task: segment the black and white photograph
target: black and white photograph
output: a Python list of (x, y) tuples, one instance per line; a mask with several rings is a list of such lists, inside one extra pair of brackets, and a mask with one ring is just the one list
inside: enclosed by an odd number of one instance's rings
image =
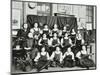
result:
[(32, 74), (36, 73), (53, 72), (60, 72), (65, 71), (63, 72), (71, 71), (90, 70), (95, 70), (97, 66), (96, 61), (96, 39), (96, 27), (97, 29), (96, 22), (96, 14), (97, 9), (96, 5), (73, 4), (62, 3), (42, 2), (19, 0), (11, 0), (11, 74), (28, 74), (32, 73)]

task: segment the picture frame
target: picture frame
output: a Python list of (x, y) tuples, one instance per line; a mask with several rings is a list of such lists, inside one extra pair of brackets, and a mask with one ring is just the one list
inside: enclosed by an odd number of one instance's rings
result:
[(20, 29), (20, 19), (21, 11), (22, 10), (18, 9), (13, 8), (12, 13), (12, 21), (11, 19), (12, 23), (12, 29)]
[[(62, 31), (65, 25), (69, 27), (68, 32), (69, 38), (73, 36), (69, 35), (71, 34), (72, 29), (75, 29), (75, 34), (79, 35), (77, 36), (81, 35), (81, 31), (82, 32), (84, 37), (81, 40), (82, 43), (84, 38), (85, 41), (87, 34), (83, 33), (89, 30), (93, 31), (92, 30), (91, 28), (92, 24), (86, 24), (86, 17), (85, 19), (83, 18), (87, 16), (85, 15), (87, 14), (80, 16), (82, 15), (78, 13), (81, 12), (79, 13), (83, 12), (78, 10), (80, 9), (81, 11), (81, 7), (84, 6), (82, 7), (91, 6), (89, 5), (77, 5), (72, 4), (56, 3), (52, 3), (44, 2), (45, 5), (46, 3), (50, 4), (50, 15), (46, 14), (45, 9), (46, 9), (45, 6), (39, 6), (39, 8), (37, 4), (36, 8), (35, 6), (36, 10), (34, 8), (30, 9), (27, 4), (32, 2), (34, 4), (38, 3), (43, 4), (42, 2), (26, 1), (18, 1), (19, 3), (22, 2), (22, 10), (20, 9), (15, 9), (13, 6), (12, 11), (12, 17), (11, 21), (12, 27), (12, 31), (17, 29), (19, 29), (19, 33), (20, 31), (19, 35), (16, 34), (18, 34), (15, 30), (13, 33), (13, 35), (17, 35), (18, 36), (12, 36), (13, 39), (12, 43), (16, 43), (13, 45), (12, 46), (12, 51), (13, 57), (19, 58), (18, 60), (20, 60), (22, 59), (22, 63), (24, 60), (22, 57), (21, 59), (17, 56), (16, 57), (13, 53), (17, 54), (18, 53), (13, 51), (17, 51), (15, 50), (19, 49), (19, 45), (17, 45), (16, 42), (17, 40), (19, 44), (19, 40), (20, 41), (26, 44), (27, 40), (28, 40), (28, 43), (31, 44), (35, 34), (36, 35), (38, 35), (36, 38), (39, 37), (37, 44), (39, 41), (43, 36), (39, 36), (39, 35), (37, 34), (41, 34), (43, 35), (40, 31), (43, 31), (43, 26), (48, 25), (48, 27), (50, 30), (48, 33), (52, 32), (51, 34), (53, 35), (53, 26), (56, 25), (58, 25), (59, 28), (58, 31)], [(39, 71), (39, 69), (36, 61), (32, 59), (28, 59), (31, 60), (30, 62), (29, 60), (27, 65), (26, 66), (27, 60), (25, 59), (26, 62), (24, 62), (25, 66), (23, 67), (24, 66), (20, 63), (16, 63), (20, 65), (22, 66), (17, 66), (17, 67), (19, 70), (16, 69), (16, 66), (15, 62), (11, 62), (13, 61), (15, 61), (17, 62), (15, 58), (10, 62), (14, 63), (15, 65), (11, 64), (11, 70), (12, 74), (25, 74), (29, 73), (30, 74), (37, 73), (54, 72), (72, 71), (87, 70), (95, 70), (96, 68), (96, 66), (91, 67), (92, 68), (87, 69), (89, 68), (78, 67), (76, 64), (73, 68), (69, 68), (67, 65), (67, 69), (64, 65), (63, 67), (60, 65), (56, 66), (58, 64), (54, 64), (55, 66), (52, 66), (51, 64), (52, 60), (50, 58), (50, 63), (46, 62), (46, 63), (48, 66), (42, 64), (43, 69), (42, 67)], [(34, 46), (34, 48), (31, 47), (27, 48), (29, 47), (26, 48), (26, 46), (21, 44), (20, 49), (24, 49), (26, 52), (27, 56), (31, 53), (31, 49), (29, 48), (32, 48), (32, 51), (35, 48), (38, 49), (40, 54), (41, 54), (42, 46), (40, 48), (40, 45), (38, 44), (38, 47)], [(38, 25), (36, 24), (41, 25), (39, 28), (39, 33), (35, 32), (35, 29), (32, 33), (31, 31), (31, 28), (34, 28), (33, 24), (34, 25)], [(29, 34), (28, 36), (27, 34), (27, 31), (31, 32), (33, 36), (32, 38), (29, 38)], [(89, 47), (86, 47), (86, 49), (88, 48), (89, 53), (92, 46), (91, 47), (89, 43)], [(76, 45), (72, 44), (74, 45), (70, 46), (72, 50), (72, 47), (77, 46), (77, 47), (74, 47), (78, 49), (78, 47), (77, 45)], [(22, 24), (20, 23), (22, 21), (23, 23), (23, 27), (21, 31), (20, 29)], [(29, 27), (29, 30), (27, 27), (25, 31), (24, 25), (28, 25), (26, 27), (30, 26)], [(95, 58), (92, 59), (95, 60), (96, 63), (96, 61), (96, 54), (94, 53), (93, 52)], [(93, 47), (96, 46), (96, 41), (95, 39)], [(91, 33), (92, 36), (96, 36), (94, 32)], [(21, 16), (21, 11), (23, 11), (24, 16)], [(52, 45), (51, 47), (50, 50), (54, 49)], [(77, 37), (75, 37), (75, 44), (76, 42)], [(51, 38), (51, 35), (49, 35), (52, 40), (53, 38), (53, 36)], [(87, 45), (88, 46), (87, 42), (83, 45)], [(44, 10), (42, 11), (41, 12), (41, 7)], [(77, 26), (79, 22), (80, 27), (78, 26)], [(52, 54), (49, 54), (51, 58)], [(78, 63), (76, 62), (72, 59), (73, 62)], [(25, 19), (20, 19), (21, 17)], [(48, 38), (50, 42), (52, 41)], [(13, 69), (13, 65), (15, 68), (15, 69)], [(34, 64), (34, 68), (32, 65), (33, 64)], [(78, 34), (78, 30), (80, 31)], [(22, 34), (21, 36), (20, 34), (21, 32)], [(47, 46), (49, 47), (49, 43)], [(31, 65), (30, 63), (31, 62), (33, 62), (32, 63)], [(96, 7), (95, 5), (92, 6)], [(41, 14), (37, 13), (40, 12)], [(56, 45), (55, 50), (57, 47)], [(96, 47), (95, 50), (93, 51), (96, 51)], [(25, 36), (23, 35), (26, 35), (26, 38)], [(45, 45), (43, 44), (42, 44), (43, 46)], [(32, 10), (34, 11), (29, 11)], [(97, 11), (92, 11), (95, 12)], [(22, 41), (24, 40), (25, 42)], [(54, 4), (54, 6), (52, 5)], [(94, 30), (96, 30), (95, 28)], [(29, 43), (30, 41), (31, 43)], [(41, 62), (37, 62), (39, 63)], [(95, 62), (95, 66), (96, 64)], [(58, 35), (58, 32), (57, 33)], [(64, 39), (64, 36), (63, 37)], [(24, 38), (26, 39), (23, 39)], [(30, 35), (31, 36), (31, 34)], [(35, 62), (35, 64), (34, 63)]]

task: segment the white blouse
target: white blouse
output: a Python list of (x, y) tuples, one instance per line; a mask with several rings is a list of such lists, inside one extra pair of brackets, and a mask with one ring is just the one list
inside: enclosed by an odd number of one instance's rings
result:
[(54, 51), (51, 56), (50, 59), (53, 60), (55, 56), (55, 54), (60, 54), (60, 60), (58, 61), (62, 61), (63, 60), (62, 56), (62, 52), (60, 50), (59, 52), (55, 51)]
[(49, 60), (49, 56), (48, 52), (38, 52), (37, 56), (35, 57), (34, 61), (38, 61), (38, 60), (41, 56), (42, 55), (46, 55), (47, 56), (47, 60)]
[(81, 59), (81, 54), (87, 54), (86, 50), (82, 51), (79, 51), (76, 55), (77, 58)]
[(71, 55), (73, 60), (74, 60), (74, 53), (72, 52), (65, 52), (64, 56), (63, 54), (63, 60), (66, 56)]

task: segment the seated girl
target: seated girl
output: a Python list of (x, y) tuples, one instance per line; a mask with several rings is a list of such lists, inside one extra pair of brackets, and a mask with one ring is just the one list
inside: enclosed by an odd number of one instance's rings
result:
[(27, 46), (27, 42), (29, 30), (29, 28), (28, 24), (25, 23), (23, 26), (23, 29), (20, 29), (17, 34), (18, 39), (22, 48), (24, 48), (24, 46)]
[(62, 30), (59, 30), (58, 37), (60, 41), (63, 36), (62, 35)]
[(76, 50), (75, 48), (74, 52), (76, 56), (76, 53), (80, 51), (81, 49), (82, 51), (82, 45), (84, 45), (84, 41), (80, 33), (76, 38)]
[(63, 57), (63, 62), (64, 60), (63, 65), (65, 67), (74, 67), (75, 66), (74, 53), (72, 52), (70, 46), (65, 53)]
[(47, 53), (44, 46), (41, 50), (42, 51), (38, 53), (34, 60), (36, 63), (36, 67), (38, 72), (42, 70), (43, 69), (48, 69), (49, 61), (49, 56), (48, 51)]
[(48, 39), (46, 34), (43, 34), (43, 38), (42, 36), (39, 40), (39, 44), (40, 48), (43, 47), (45, 47), (48, 51), (48, 45), (49, 39)]
[(33, 47), (33, 35), (30, 31), (30, 33), (28, 33), (28, 37), (27, 42), (28, 47), (32, 49)]
[(64, 26), (62, 32), (63, 37), (67, 32), (67, 28), (68, 27)]
[(29, 28), (28, 24), (27, 23), (23, 24), (23, 27), (22, 28), (24, 29), (20, 29), (17, 34), (18, 38), (22, 38), (27, 39), (28, 38)]
[(38, 43), (39, 39), (38, 35), (35, 35), (33, 38), (33, 48), (38, 48), (39, 50), (38, 46), (39, 47)]
[(61, 45), (63, 49), (63, 51), (61, 52), (65, 53), (68, 47), (70, 47), (72, 43), (71, 39), (69, 38), (67, 33), (65, 33), (65, 35), (61, 40)]
[(52, 30), (52, 34), (56, 33), (57, 35), (59, 32), (59, 30), (57, 24), (55, 24), (53, 29)]
[(50, 39), (51, 43), (52, 41), (52, 45), (51, 54), (54, 50), (55, 52), (56, 47), (60, 45), (60, 41), (59, 38), (58, 38), (56, 33), (55, 32), (53, 38)]
[(45, 25), (43, 29), (43, 34), (44, 34), (48, 35), (46, 36), (49, 37), (50, 29), (49, 31), (48, 25)]
[(61, 52), (59, 47), (56, 47), (56, 51), (53, 52), (50, 58), (53, 63), (52, 62), (51, 66), (58, 66), (62, 67), (62, 52)]
[(37, 35), (39, 36), (39, 33), (40, 29), (38, 23), (34, 23), (34, 27), (30, 30), (33, 32), (34, 36)]
[(89, 58), (89, 54), (87, 54), (86, 47), (84, 46), (82, 46), (82, 50), (77, 53), (76, 56), (76, 65), (80, 67), (83, 67), (89, 69), (89, 67), (93, 67), (94, 65), (94, 64), (93, 60)]
[(70, 36), (72, 41), (72, 44), (75, 44), (76, 38), (76, 33), (74, 29), (73, 28)]

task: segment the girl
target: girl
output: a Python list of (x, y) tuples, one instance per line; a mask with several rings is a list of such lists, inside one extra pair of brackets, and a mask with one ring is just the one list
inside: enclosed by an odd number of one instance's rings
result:
[(62, 35), (62, 30), (59, 30), (58, 37), (60, 41), (63, 36)]
[(87, 54), (86, 47), (84, 46), (82, 46), (82, 50), (77, 53), (76, 56), (76, 60), (77, 66), (78, 66), (89, 69), (89, 67), (94, 67), (94, 63), (92, 59), (89, 59), (89, 55)]
[(72, 52), (70, 46), (65, 53), (63, 57), (64, 62), (63, 65), (65, 67), (74, 67), (75, 66), (74, 53)]
[(59, 47), (56, 47), (56, 51), (53, 52), (50, 59), (51, 59), (51, 62), (52, 60), (54, 64), (51, 64), (51, 66), (58, 66), (62, 67), (62, 52), (61, 52)]
[(76, 33), (74, 29), (72, 29), (71, 36), (72, 44), (75, 44), (76, 38)]
[(80, 32), (78, 29), (76, 36), (77, 37), (82, 34)]
[(17, 34), (18, 37), (21, 37), (27, 39), (28, 38), (29, 28), (27, 23), (26, 22), (23, 26), (23, 29), (20, 29)]
[(54, 35), (52, 39), (51, 38), (52, 45), (52, 47), (51, 54), (53, 50), (54, 52), (56, 48), (56, 47), (60, 45), (60, 41), (59, 38), (58, 38), (56, 33), (54, 33)]
[(62, 32), (63, 37), (65, 34), (66, 32), (67, 34), (67, 28), (68, 27), (64, 26)]
[(33, 48), (38, 48), (39, 50), (38, 46), (39, 48), (38, 42), (39, 40), (38, 35), (34, 35), (33, 40)]
[(52, 34), (56, 33), (57, 35), (59, 31), (57, 24), (55, 24), (53, 29)]
[(49, 37), (49, 33), (50, 31), (48, 27), (48, 25), (45, 25), (43, 30), (43, 34), (44, 34), (48, 35), (46, 36)]
[(24, 28), (19, 30), (17, 35), (19, 40), (20, 40), (20, 44), (22, 48), (26, 47), (27, 46), (27, 42), (29, 30), (28, 24), (24, 24), (23, 27)]
[(66, 32), (64, 38), (61, 39), (61, 45), (63, 49), (63, 51), (61, 52), (65, 53), (68, 47), (70, 47), (72, 43), (71, 39), (69, 38), (67, 33)]
[(49, 39), (48, 39), (46, 34), (43, 34), (43, 37), (41, 39), (40, 37), (39, 44), (40, 47), (45, 47), (48, 51), (49, 47), (48, 49), (48, 43)]
[(82, 46), (84, 43), (84, 39), (83, 41), (82, 37), (80, 33), (76, 38), (76, 49), (74, 51), (75, 54), (81, 50), (82, 50)]
[(34, 28), (32, 28), (34, 33), (33, 32), (34, 36), (37, 35), (39, 36), (39, 33), (40, 29), (38, 23), (34, 23)]
[(34, 60), (36, 62), (36, 66), (38, 67), (36, 67), (38, 72), (41, 71), (41, 70), (46, 68), (47, 69), (48, 69), (49, 61), (49, 55), (47, 51), (46, 52), (45, 47), (44, 47), (40, 50), (42, 51), (38, 53)]
[(31, 32), (28, 34), (28, 38), (27, 43), (28, 47), (32, 49), (33, 47), (33, 34)]

